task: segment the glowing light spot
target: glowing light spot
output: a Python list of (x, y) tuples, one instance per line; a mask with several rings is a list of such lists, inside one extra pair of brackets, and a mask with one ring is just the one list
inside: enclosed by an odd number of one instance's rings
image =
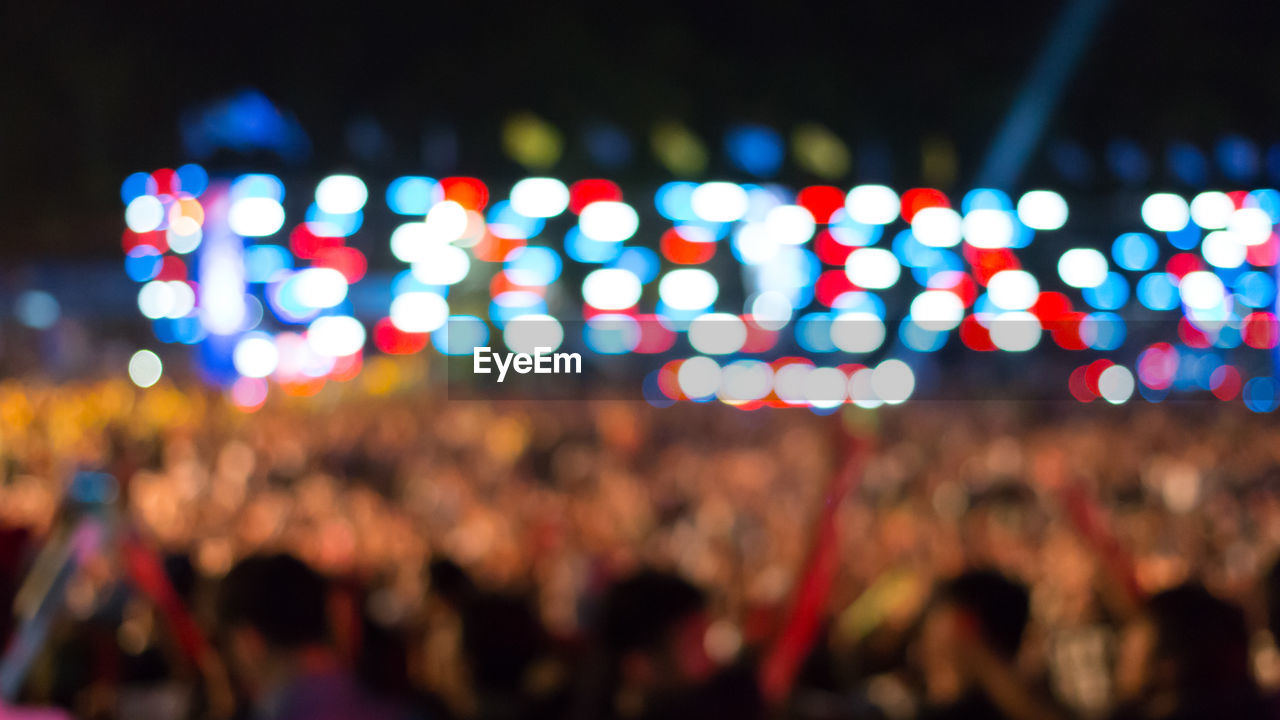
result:
[(451, 200), (446, 200), (434, 205), (427, 214), (425, 220), (425, 227), (426, 237), (430, 242), (447, 243), (456, 242), (464, 237), (468, 230), (469, 216), (467, 209), (459, 203)]
[(769, 210), (765, 218), (765, 227), (774, 241), (786, 245), (799, 245), (809, 241), (813, 236), (816, 226), (814, 217), (807, 208), (797, 205), (780, 205)]
[(892, 222), (899, 215), (900, 207), (898, 195), (889, 187), (881, 185), (862, 185), (853, 188), (846, 197), (845, 206), (850, 218), (856, 222), (868, 225), (884, 225)]
[(862, 368), (853, 373), (849, 380), (848, 395), (852, 402), (858, 407), (866, 409), (872, 409), (883, 405), (885, 401), (878, 396), (873, 386), (874, 369), (870, 368)]
[(315, 202), (323, 212), (333, 214), (350, 214), (361, 210), (367, 201), (368, 193), (366, 185), (360, 178), (350, 175), (333, 175), (325, 178), (318, 184), (315, 194)]
[(389, 316), (392, 323), (396, 328), (404, 332), (417, 333), (433, 332), (443, 326), (449, 317), (450, 309), (445, 298), (435, 292), (417, 291), (409, 291), (396, 296), (390, 304)]
[(1112, 246), (1112, 256), (1120, 267), (1133, 271), (1146, 271), (1153, 267), (1158, 258), (1158, 247), (1155, 241), (1151, 236), (1144, 233), (1126, 233), (1117, 237)]
[(163, 365), (161, 359), (153, 352), (149, 350), (139, 350), (132, 355), (128, 365), (128, 374), (132, 383), (141, 388), (149, 388), (158, 382), (163, 372)]
[(851, 252), (846, 261), (845, 271), (851, 283), (859, 287), (869, 289), (884, 289), (896, 284), (901, 272), (901, 265), (891, 251), (880, 248), (860, 248)]
[(749, 313), (753, 323), (765, 330), (780, 330), (790, 322), (794, 308), (788, 296), (778, 290), (767, 290), (754, 295), (749, 302)]
[(1135, 382), (1132, 372), (1126, 367), (1119, 365), (1111, 365), (1101, 372), (1097, 382), (1099, 393), (1103, 399), (1112, 404), (1117, 405), (1127, 402), (1132, 395), (1135, 388)]
[(245, 336), (237, 343), (233, 352), (233, 365), (242, 376), (253, 378), (265, 378), (275, 371), (279, 360), (279, 355), (276, 345), (270, 337), (263, 333), (250, 333)]
[(555, 318), (545, 314), (537, 313), (518, 316), (508, 321), (503, 330), (504, 343), (511, 351), (532, 354), (541, 348), (543, 352), (559, 349), (564, 340), (564, 329), (560, 322)]
[(722, 371), (718, 394), (721, 400), (727, 403), (741, 403), (762, 399), (768, 395), (773, 386), (773, 370), (768, 364), (757, 360), (739, 360), (726, 365)]
[(1039, 297), (1040, 288), (1037, 279), (1029, 273), (1021, 270), (1006, 270), (995, 273), (988, 282), (987, 292), (992, 304), (1003, 310), (1025, 310), (1031, 308)]
[(36, 329), (47, 329), (53, 326), (59, 319), (61, 312), (60, 305), (53, 295), (43, 291), (35, 290), (22, 292), (17, 298), (15, 304), (15, 314), (20, 322), (25, 326)]
[(738, 316), (726, 313), (706, 313), (692, 320), (688, 329), (688, 340), (695, 350), (706, 355), (718, 355), (729, 354), (740, 351), (747, 339), (747, 328)]
[(1218, 307), (1223, 303), (1225, 296), (1225, 288), (1221, 280), (1216, 274), (1206, 271), (1193, 271), (1183, 276), (1178, 284), (1178, 291), (1182, 301), (1187, 307), (1197, 310), (1211, 310)]
[(410, 263), (425, 256), (433, 242), (425, 222), (413, 222), (400, 225), (392, 232), (390, 240), (390, 248), (393, 255), (402, 262)]
[(998, 349), (1010, 352), (1022, 352), (1030, 350), (1038, 344), (1042, 333), (1040, 322), (1036, 316), (1028, 312), (1004, 312), (991, 320), (988, 327), (992, 342)]
[(634, 235), (638, 228), (638, 214), (629, 204), (617, 201), (601, 201), (591, 203), (584, 207), (579, 218), (579, 227), (585, 236), (598, 242), (616, 243), (625, 241)]
[(714, 276), (704, 270), (688, 268), (669, 271), (659, 282), (659, 295), (663, 303), (674, 310), (696, 311), (712, 306), (719, 295), (719, 286)]
[(165, 217), (164, 207), (160, 200), (151, 195), (140, 195), (130, 201), (126, 208), (125, 215), (125, 221), (130, 230), (139, 233), (152, 231), (158, 229), (164, 221)]
[(606, 268), (593, 271), (587, 275), (582, 284), (582, 295), (588, 305), (601, 310), (624, 310), (635, 306), (641, 297), (642, 285), (639, 278), (631, 271), (619, 268)]
[(1266, 413), (1273, 412), (1280, 403), (1280, 384), (1275, 379), (1268, 377), (1257, 377), (1248, 381), (1245, 385), (1242, 393), (1246, 407), (1253, 412)]
[(517, 212), (530, 218), (547, 218), (556, 216), (564, 212), (569, 206), (570, 195), (568, 187), (558, 179), (542, 177), (540, 178), (527, 178), (519, 181), (513, 186), (510, 196), (511, 207)]
[(1145, 199), (1141, 207), (1141, 215), (1144, 222), (1152, 229), (1163, 232), (1176, 232), (1185, 228), (1190, 220), (1190, 212), (1189, 207), (1185, 199), (1178, 195), (1170, 193), (1157, 193), (1149, 196)]
[(285, 220), (284, 209), (278, 201), (268, 197), (245, 197), (232, 202), (228, 216), (228, 224), (233, 232), (244, 237), (260, 237), (272, 235), (280, 230)]
[(973, 209), (963, 217), (962, 232), (965, 242), (976, 248), (985, 249), (1009, 248), (1014, 243), (1015, 235), (1014, 216), (1003, 209)]
[(1270, 238), (1273, 230), (1273, 221), (1266, 211), (1257, 207), (1244, 207), (1232, 213), (1227, 224), (1227, 230), (1243, 244), (1249, 246), (1261, 245)]
[(471, 260), (465, 251), (454, 245), (432, 245), (419, 259), (412, 263), (411, 268), (414, 278), (427, 285), (453, 285), (463, 280), (470, 271)]
[(1108, 264), (1104, 255), (1096, 249), (1088, 248), (1075, 248), (1065, 251), (1058, 262), (1058, 273), (1062, 280), (1069, 286), (1079, 288), (1096, 287), (1105, 281), (1108, 273)]
[(1240, 241), (1240, 237), (1236, 232), (1219, 230), (1208, 233), (1201, 244), (1201, 254), (1209, 264), (1215, 267), (1231, 269), (1238, 267), (1245, 262), (1248, 250), (1247, 246)]
[(1200, 227), (1206, 229), (1222, 229), (1226, 227), (1236, 209), (1231, 199), (1226, 193), (1215, 191), (1208, 191), (1197, 194), (1190, 203), (1190, 215), (1193, 221)]
[(363, 347), (366, 339), (366, 332), (362, 324), (355, 317), (345, 316), (322, 316), (311, 323), (306, 333), (307, 344), (316, 354), (329, 357), (345, 357), (360, 351)]
[(965, 309), (963, 301), (953, 292), (946, 290), (927, 290), (915, 296), (910, 307), (910, 320), (925, 330), (933, 332), (946, 332), (958, 326), (963, 318)]
[(695, 400), (706, 399), (715, 395), (720, 385), (722, 372), (719, 364), (709, 357), (701, 356), (696, 356), (681, 363), (677, 375), (679, 386), (682, 392), (691, 399)]
[(911, 221), (912, 233), (921, 244), (930, 247), (953, 247), (961, 241), (962, 223), (961, 216), (954, 210), (948, 207), (926, 207), (915, 213)]
[(746, 265), (763, 265), (774, 259), (779, 253), (780, 246), (762, 225), (753, 223), (744, 225), (738, 229), (733, 238), (733, 246), (740, 260)]
[(175, 303), (174, 293), (168, 282), (162, 281), (152, 281), (145, 284), (140, 288), (137, 301), (139, 309), (143, 316), (149, 319), (157, 319), (168, 316)]
[(905, 362), (895, 359), (890, 359), (882, 362), (873, 369), (870, 379), (871, 389), (880, 400), (891, 405), (904, 403), (911, 395), (915, 387), (915, 377), (913, 371)]
[(1129, 299), (1129, 284), (1123, 275), (1113, 272), (1109, 272), (1105, 280), (1097, 286), (1083, 289), (1082, 294), (1089, 305), (1100, 310), (1113, 310), (1121, 308)]
[(471, 355), (476, 347), (487, 345), (489, 336), (489, 329), (485, 322), (479, 318), (471, 315), (452, 315), (439, 330), (430, 335), (432, 344), (440, 353), (448, 355)]
[(328, 308), (336, 306), (346, 299), (349, 287), (345, 276), (337, 270), (330, 268), (313, 267), (299, 271), (288, 281), (292, 286), (293, 297), (300, 303), (309, 308)]
[(1056, 192), (1045, 190), (1036, 190), (1025, 193), (1019, 200), (1017, 206), (1017, 214), (1020, 221), (1025, 225), (1033, 229), (1050, 231), (1060, 229), (1068, 219), (1068, 207), (1064, 198)]
[(841, 370), (834, 368), (815, 368), (805, 375), (803, 383), (803, 392), (805, 400), (812, 406), (816, 408), (833, 408), (842, 404), (847, 396), (847, 383), (848, 379)]
[(877, 316), (871, 313), (853, 311), (839, 313), (830, 324), (831, 341), (836, 347), (845, 352), (860, 354), (873, 352), (883, 344), (886, 334), (884, 322)]
[(443, 191), (433, 178), (420, 176), (403, 176), (397, 178), (390, 183), (386, 192), (386, 199), (389, 208), (396, 214), (424, 216), (435, 203), (443, 199)]
[(701, 219), (710, 222), (732, 222), (743, 218), (748, 211), (749, 199), (746, 190), (734, 183), (726, 182), (708, 182), (700, 185), (693, 190), (690, 200), (693, 212)]
[(520, 112), (506, 119), (502, 128), (502, 139), (503, 147), (511, 158), (528, 168), (546, 169), (555, 164), (561, 156), (563, 148), (563, 139), (561, 133), (546, 120), (535, 114), (528, 112)]
[(172, 224), (166, 234), (166, 239), (171, 250), (177, 254), (187, 254), (198, 248), (202, 240), (202, 229), (183, 216), (180, 220), (190, 221), (178, 224), (185, 225), (184, 232), (180, 232), (178, 227)]

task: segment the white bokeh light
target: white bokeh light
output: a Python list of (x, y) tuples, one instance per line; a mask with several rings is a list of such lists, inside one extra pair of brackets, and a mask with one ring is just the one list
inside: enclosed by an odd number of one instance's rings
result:
[(1023, 352), (1031, 350), (1038, 344), (1042, 334), (1042, 327), (1037, 317), (1031, 313), (1023, 311), (1003, 312), (989, 321), (988, 328), (992, 343), (1001, 350), (1008, 352)]
[(963, 217), (962, 232), (965, 242), (976, 248), (985, 249), (993, 249), (1006, 248), (1013, 244), (1014, 236), (1014, 218), (1012, 213), (1004, 210), (986, 208), (972, 210)]
[(1226, 294), (1226, 289), (1222, 281), (1215, 273), (1207, 271), (1194, 271), (1183, 276), (1178, 284), (1178, 289), (1181, 300), (1189, 308), (1196, 310), (1211, 310), (1220, 306), (1224, 301)]
[(884, 402), (891, 405), (904, 403), (911, 396), (915, 388), (915, 376), (909, 365), (899, 359), (888, 359), (876, 366), (870, 378), (871, 388), (877, 397)]
[(1253, 207), (1246, 207), (1234, 211), (1228, 220), (1227, 229), (1242, 243), (1249, 246), (1263, 244), (1270, 238), (1273, 230), (1273, 224), (1270, 217), (1264, 209)]
[(690, 323), (687, 334), (691, 346), (700, 353), (708, 355), (720, 355), (734, 353), (740, 351), (747, 339), (747, 328), (738, 316), (727, 313), (708, 313), (699, 316)]
[(1185, 199), (1178, 195), (1171, 193), (1155, 193), (1146, 198), (1141, 207), (1141, 216), (1145, 224), (1152, 229), (1163, 232), (1175, 232), (1184, 229), (1190, 220), (1190, 209)]
[(935, 332), (944, 332), (956, 328), (963, 319), (965, 308), (962, 300), (953, 292), (946, 290), (926, 290), (915, 297), (910, 306), (910, 320), (923, 329)]
[(663, 303), (672, 309), (693, 311), (710, 307), (718, 297), (719, 287), (716, 278), (705, 270), (690, 268), (669, 271), (663, 276), (659, 283), (659, 295)]
[(776, 242), (787, 245), (799, 245), (809, 241), (813, 237), (816, 227), (815, 221), (809, 210), (801, 206), (795, 205), (780, 205), (768, 211), (764, 221), (765, 227), (772, 239)]
[(233, 365), (240, 374), (246, 377), (257, 378), (265, 378), (275, 371), (279, 360), (279, 354), (276, 346), (272, 338), (264, 333), (249, 333), (238, 341), (233, 352)]
[(354, 213), (361, 210), (367, 201), (368, 193), (365, 183), (358, 177), (351, 175), (333, 175), (325, 178), (318, 184), (315, 194), (316, 205), (325, 213), (340, 215)]
[(235, 234), (245, 237), (260, 237), (272, 235), (280, 230), (285, 220), (284, 210), (280, 203), (269, 197), (245, 197), (232, 202), (228, 216), (228, 225)]
[(599, 310), (623, 310), (633, 307), (639, 301), (642, 291), (642, 285), (639, 278), (631, 271), (619, 268), (606, 268), (593, 271), (587, 275), (582, 284), (582, 295), (587, 304)]
[(1063, 282), (1072, 287), (1079, 288), (1090, 288), (1099, 286), (1105, 281), (1108, 273), (1108, 263), (1106, 257), (1098, 250), (1091, 248), (1072, 248), (1063, 253), (1058, 262), (1058, 272)]
[(892, 222), (899, 214), (899, 197), (891, 188), (881, 185), (862, 185), (853, 188), (846, 196), (845, 206), (850, 218), (856, 222), (868, 225), (884, 225)]
[(598, 242), (622, 242), (633, 236), (638, 228), (638, 216), (634, 208), (624, 202), (612, 201), (597, 201), (589, 204), (582, 209), (579, 218), (579, 227), (582, 233), (589, 238)]
[(859, 287), (869, 289), (884, 289), (896, 284), (901, 272), (901, 265), (891, 251), (880, 248), (860, 248), (851, 252), (846, 260), (845, 271), (850, 282)]
[(988, 282), (987, 289), (988, 296), (992, 303), (1002, 310), (1025, 310), (1033, 306), (1038, 298), (1040, 288), (1037, 280), (1032, 274), (1021, 270), (1004, 270), (994, 274)]
[(143, 349), (136, 352), (132, 355), (128, 364), (128, 374), (132, 383), (141, 388), (147, 388), (157, 384), (163, 372), (163, 364), (160, 358), (153, 351)]
[(395, 297), (390, 304), (389, 316), (393, 325), (403, 332), (422, 333), (435, 331), (444, 325), (450, 313), (447, 300), (437, 293), (421, 291), (404, 292)]
[(696, 356), (682, 362), (677, 372), (677, 380), (681, 390), (686, 396), (692, 399), (700, 399), (710, 397), (715, 395), (720, 385), (722, 372), (719, 364), (709, 357), (701, 356)]
[(557, 216), (566, 210), (570, 201), (570, 194), (566, 185), (556, 178), (539, 177), (522, 179), (513, 186), (510, 196), (511, 208), (521, 215), (533, 218), (547, 218)]
[(961, 242), (962, 226), (962, 217), (954, 210), (947, 207), (927, 207), (916, 212), (911, 221), (912, 233), (921, 244), (931, 247), (953, 247)]
[(1135, 386), (1134, 376), (1128, 368), (1120, 365), (1113, 365), (1103, 370), (1097, 381), (1099, 392), (1102, 398), (1112, 404), (1118, 405), (1128, 401), (1134, 392)]
[(363, 325), (354, 317), (337, 315), (339, 316), (322, 316), (311, 323), (306, 332), (306, 341), (311, 350), (321, 356), (334, 357), (345, 357), (360, 351), (364, 346), (366, 335)]
[(1206, 191), (1196, 195), (1191, 202), (1189, 210), (1191, 218), (1199, 227), (1210, 230), (1226, 228), (1235, 209), (1234, 203), (1227, 194), (1219, 191)]
[(1035, 190), (1025, 193), (1019, 200), (1017, 206), (1017, 214), (1020, 221), (1026, 226), (1036, 230), (1050, 231), (1059, 229), (1064, 226), (1068, 218), (1068, 206), (1064, 198), (1057, 192), (1046, 190)]
[(744, 218), (749, 208), (749, 198), (745, 189), (735, 183), (725, 182), (706, 182), (694, 189), (691, 196), (691, 206), (695, 215), (703, 220), (711, 222), (731, 222)]
[(854, 311), (841, 313), (832, 320), (830, 328), (831, 340), (835, 346), (845, 352), (858, 354), (874, 352), (883, 344), (886, 334), (884, 322), (877, 316), (871, 313)]

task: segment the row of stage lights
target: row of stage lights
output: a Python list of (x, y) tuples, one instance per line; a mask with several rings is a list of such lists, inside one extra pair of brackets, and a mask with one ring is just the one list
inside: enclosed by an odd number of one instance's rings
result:
[[(1277, 389), (1268, 372), (1250, 379), (1222, 358), (1234, 348), (1272, 349), (1277, 345), (1274, 267), (1280, 254), (1280, 193), (1274, 190), (1149, 195), (1136, 213), (1146, 228), (1121, 234), (1107, 247), (1038, 248), (1030, 253), (1057, 253), (1057, 278), (1037, 277), (1017, 256), (1040, 233), (1062, 229), (1070, 215), (1065, 198), (1051, 190), (1032, 190), (1014, 200), (998, 189), (971, 190), (956, 203), (939, 190), (920, 188), (900, 193), (884, 185), (812, 186), (794, 192), (776, 185), (670, 182), (657, 189), (651, 201), (664, 227), (641, 232), (641, 215), (613, 181), (525, 178), (498, 201), (479, 178), (406, 176), (391, 181), (383, 195), (389, 212), (404, 219), (387, 236), (390, 254), (408, 267), (393, 278), (387, 315), (368, 326), (354, 315), (349, 291), (367, 272), (367, 254), (353, 244), (370, 204), (368, 184), (354, 175), (332, 175), (318, 182), (300, 220), (287, 224), (284, 183), (272, 174), (248, 174), (213, 182), (198, 165), (131, 175), (124, 183), (126, 272), (139, 283), (138, 306), (162, 341), (202, 345), (201, 366), (210, 380), (228, 386), (238, 405), (253, 409), (266, 399), (269, 377), (288, 393), (307, 394), (358, 374), (367, 344), (394, 355), (433, 349), (447, 355), (468, 355), (496, 329), (513, 352), (563, 345), (568, 321), (581, 321), (584, 346), (598, 355), (678, 354), (682, 339), (695, 356), (666, 363), (643, 383), (652, 402), (717, 399), (740, 407), (870, 405), (905, 401), (914, 391), (913, 358), (942, 349), (954, 335), (970, 351), (1023, 353), (1049, 342), (1067, 350), (1118, 351), (1129, 335), (1123, 311), (1134, 296), (1147, 312), (1179, 311), (1175, 336), (1145, 347), (1133, 365), (1083, 366), (1066, 385), (1074, 398), (1122, 403), (1137, 392), (1154, 401), (1171, 392), (1205, 390), (1264, 411), (1277, 406)], [(894, 354), (874, 366), (851, 363), (820, 368), (811, 358), (863, 358)], [(155, 382), (159, 360), (148, 354), (136, 379)], [(571, 262), (583, 273), (581, 284), (569, 292), (562, 277)], [(725, 285), (742, 289), (743, 306), (726, 308)], [(899, 309), (890, 305), (913, 282)]]

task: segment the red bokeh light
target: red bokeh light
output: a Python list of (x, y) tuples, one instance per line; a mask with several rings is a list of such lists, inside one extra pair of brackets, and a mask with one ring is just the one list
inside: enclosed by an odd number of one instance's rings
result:
[(480, 179), (469, 177), (449, 177), (441, 180), (439, 184), (445, 199), (456, 202), (463, 207), (469, 210), (480, 211), (486, 207), (489, 197), (489, 192), (486, 185)]
[(570, 197), (569, 208), (572, 213), (579, 214), (585, 206), (593, 202), (606, 201), (619, 201), (623, 199), (622, 191), (616, 183), (605, 179), (585, 179), (573, 183), (569, 189)]
[(670, 261), (677, 264), (697, 264), (709, 261), (716, 254), (717, 242), (711, 242), (692, 240), (677, 226), (664, 231), (659, 242), (661, 254)]
[(389, 318), (383, 317), (375, 323), (372, 334), (375, 347), (386, 354), (412, 354), (425, 349), (429, 339), (429, 333), (412, 333), (403, 331), (396, 327)]
[(910, 223), (916, 213), (923, 209), (931, 207), (951, 207), (950, 203), (945, 194), (938, 190), (930, 188), (916, 188), (906, 191), (901, 198), (901, 215), (904, 221)]
[(355, 248), (344, 246), (319, 248), (314, 256), (314, 266), (335, 269), (342, 273), (348, 283), (354, 283), (363, 278), (367, 270), (367, 261), (363, 253)]
[(797, 194), (796, 204), (806, 208), (813, 216), (818, 223), (829, 223), (832, 214), (844, 207), (845, 197), (845, 192), (838, 187), (830, 186), (811, 186), (803, 189)]

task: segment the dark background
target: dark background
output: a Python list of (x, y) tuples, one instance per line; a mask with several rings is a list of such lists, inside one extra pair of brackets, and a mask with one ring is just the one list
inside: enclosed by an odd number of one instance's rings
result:
[[(373, 177), (425, 169), (420, 149), (424, 127), (448, 127), (458, 136), (458, 170), (479, 175), (515, 172), (499, 144), (499, 125), (512, 111), (532, 110), (561, 128), (567, 152), (555, 171), (569, 178), (594, 172), (574, 143), (579, 128), (597, 119), (616, 124), (633, 137), (637, 159), (618, 179), (643, 183), (668, 177), (647, 153), (647, 132), (658, 120), (678, 119), (703, 136), (712, 152), (711, 172), (726, 170), (719, 135), (733, 122), (761, 122), (786, 132), (801, 121), (823, 122), (848, 142), (855, 155), (869, 138), (891, 150), (896, 182), (912, 183), (923, 139), (942, 138), (955, 149), (961, 188), (973, 173), (1063, 4), (1051, 2), (873, 2), (788, 3), (753, 0), (731, 3), (319, 3), (9, 2), (0, 11), (0, 255), (12, 258), (118, 258), (121, 211), (117, 189), (126, 173), (185, 163), (177, 125), (183, 112), (245, 88), (256, 88), (297, 119), (311, 138), (311, 155), (291, 168), (274, 158), (215, 157), (207, 166), (242, 164), (308, 174), (354, 167)], [(1048, 126), (1047, 138), (1069, 138), (1098, 151), (1112, 137), (1132, 137), (1157, 157), (1167, 141), (1185, 140), (1205, 146), (1223, 133), (1239, 133), (1265, 146), (1280, 138), (1274, 123), (1280, 109), (1280, 49), (1275, 41), (1279, 14), (1272, 3), (1114, 0)], [(375, 163), (353, 157), (344, 134), (361, 117), (381, 123), (391, 144)], [(1043, 152), (1037, 153), (1027, 176), (1044, 175)], [(1156, 161), (1152, 185), (1167, 180)]]

